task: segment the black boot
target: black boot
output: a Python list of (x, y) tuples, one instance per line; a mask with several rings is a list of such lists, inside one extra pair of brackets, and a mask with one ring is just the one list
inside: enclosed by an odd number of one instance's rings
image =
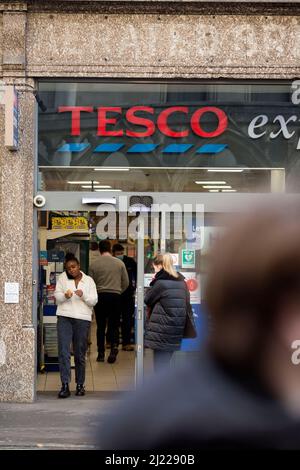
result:
[(96, 360), (98, 362), (104, 362), (105, 358), (105, 356), (104, 352), (99, 352)]
[(76, 388), (76, 392), (75, 395), (78, 396), (84, 396), (85, 394), (85, 390), (84, 385), (80, 384), (77, 384)]
[(109, 356), (107, 360), (108, 363), (114, 363), (116, 360), (117, 355), (119, 351), (118, 352), (118, 347), (117, 349), (116, 347), (112, 349)]
[(68, 383), (63, 383), (60, 391), (58, 394), (58, 398), (66, 398), (70, 396), (70, 392)]

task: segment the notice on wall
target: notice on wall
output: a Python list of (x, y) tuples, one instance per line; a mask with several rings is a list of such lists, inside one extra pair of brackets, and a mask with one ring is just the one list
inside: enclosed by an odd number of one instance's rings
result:
[(178, 253), (171, 253), (172, 258), (173, 262), (174, 267), (175, 266), (179, 266), (179, 257)]
[(193, 304), (200, 304), (201, 302), (200, 276), (196, 273), (194, 272), (188, 273), (190, 272), (185, 272), (183, 273), (182, 273), (185, 278), (186, 283), (189, 290), (190, 296), (190, 303)]
[(148, 288), (149, 286), (150, 288), (150, 284), (154, 277), (154, 274), (152, 273), (148, 273), (144, 274), (144, 287)]
[(3, 101), (4, 99), (5, 109), (5, 145), (8, 149), (13, 150), (17, 150), (19, 142), (19, 103), (18, 93), (15, 87), (10, 85), (6, 85), (5, 88)]
[(4, 104), (5, 90), (4, 82), (1, 79), (0, 82), (0, 105), (3, 105)]
[(47, 251), (40, 251), (39, 262), (40, 260), (40, 265), (43, 266), (47, 266), (48, 264)]
[(18, 304), (19, 302), (19, 283), (17, 283), (5, 282), (5, 288), (4, 299), (4, 303), (11, 303)]
[(64, 251), (59, 251), (55, 250), (53, 251), (49, 251), (48, 257), (48, 261), (51, 262), (55, 262), (60, 263), (64, 262), (64, 259), (65, 255)]

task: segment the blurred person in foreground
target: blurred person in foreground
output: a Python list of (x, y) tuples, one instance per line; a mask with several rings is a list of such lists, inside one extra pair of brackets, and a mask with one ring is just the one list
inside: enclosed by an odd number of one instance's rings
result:
[(239, 218), (220, 240), (212, 252), (212, 265), (207, 285), (206, 296), (207, 309), (212, 317), (213, 327), (206, 349), (194, 363), (160, 376), (143, 390), (136, 393), (117, 410), (114, 419), (109, 418), (110, 431), (105, 423), (106, 437), (100, 429), (98, 436), (98, 446), (105, 449), (248, 449), (252, 448), (277, 449), (300, 449), (300, 367), (293, 364), (291, 343), (300, 337), (300, 205), (294, 206), (284, 203), (275, 206), (269, 206)]

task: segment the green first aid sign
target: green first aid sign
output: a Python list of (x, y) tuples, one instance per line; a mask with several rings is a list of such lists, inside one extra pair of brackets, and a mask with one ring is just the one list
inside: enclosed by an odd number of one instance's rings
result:
[(182, 267), (185, 268), (194, 268), (195, 266), (195, 250), (182, 250)]

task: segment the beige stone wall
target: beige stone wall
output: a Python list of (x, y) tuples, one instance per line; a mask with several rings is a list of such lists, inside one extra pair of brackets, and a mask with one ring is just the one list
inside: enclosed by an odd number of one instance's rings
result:
[[(33, 81), (27, 80), (25, 67), (26, 49), (25, 41), (27, 16), (22, 4), (15, 10), (10, 8), (2, 12), (0, 3), (0, 78), (7, 84), (16, 83), (20, 91), (19, 149), (15, 153), (4, 148), (4, 108), (0, 106), (0, 166), (1, 170), (0, 203), (0, 401), (31, 402), (34, 398), (35, 376), (35, 332), (33, 324), (32, 305), (32, 273), (33, 215), (34, 143), (34, 128), (35, 100), (29, 87), (24, 88), (25, 83), (33, 85)], [(4, 282), (18, 282), (20, 286), (20, 304), (4, 304)]]
[(0, 10), (0, 78), (2, 78), (3, 74), (3, 68), (2, 63), (3, 65), (3, 14)]
[(28, 74), (32, 76), (44, 76), (141, 77), (217, 78), (221, 77), (236, 78), (290, 78), (300, 74), (300, 17), (281, 16), (231, 15), (180, 15), (94, 14), (87, 13), (67, 14), (31, 13), (28, 18)]
[[(32, 94), (27, 93), (20, 93), (19, 150), (15, 152), (10, 151), (0, 145), (1, 178), (0, 201), (0, 327), (0, 340), (3, 344), (0, 348), (0, 401), (32, 401), (34, 397), (35, 371), (35, 334), (32, 315), (32, 287), (33, 204), (34, 152), (34, 119), (35, 101)], [(4, 285), (6, 281), (20, 283), (20, 304), (4, 304)], [(0, 123), (0, 141), (3, 142), (4, 114), (2, 108)]]
[[(178, 13), (169, 7), (165, 15), (161, 9), (133, 11), (120, 11), (115, 1), (113, 9), (103, 6), (87, 10), (86, 6), (72, 12), (72, 2), (68, 2), (68, 11), (61, 11), (55, 6), (58, 2), (36, 2), (40, 7), (32, 8), (25, 2), (0, 2), (0, 78), (6, 82), (19, 84), (20, 94), (20, 144), (18, 152), (10, 152), (3, 147), (4, 122), (2, 109), (0, 107), (0, 166), (1, 170), (0, 187), (0, 401), (32, 401), (34, 397), (35, 357), (35, 334), (32, 315), (32, 261), (34, 169), (34, 156), (35, 148), (34, 129), (35, 101), (29, 87), (25, 92), (23, 84), (34, 85), (35, 77), (178, 78), (284, 78), (300, 77), (300, 15), (289, 16), (279, 10), (275, 15), (259, 13), (251, 10), (223, 11), (222, 15), (214, 14), (216, 7), (209, 11), (201, 8), (198, 13), (183, 5)], [(20, 305), (3, 304), (4, 281), (20, 282)]]

